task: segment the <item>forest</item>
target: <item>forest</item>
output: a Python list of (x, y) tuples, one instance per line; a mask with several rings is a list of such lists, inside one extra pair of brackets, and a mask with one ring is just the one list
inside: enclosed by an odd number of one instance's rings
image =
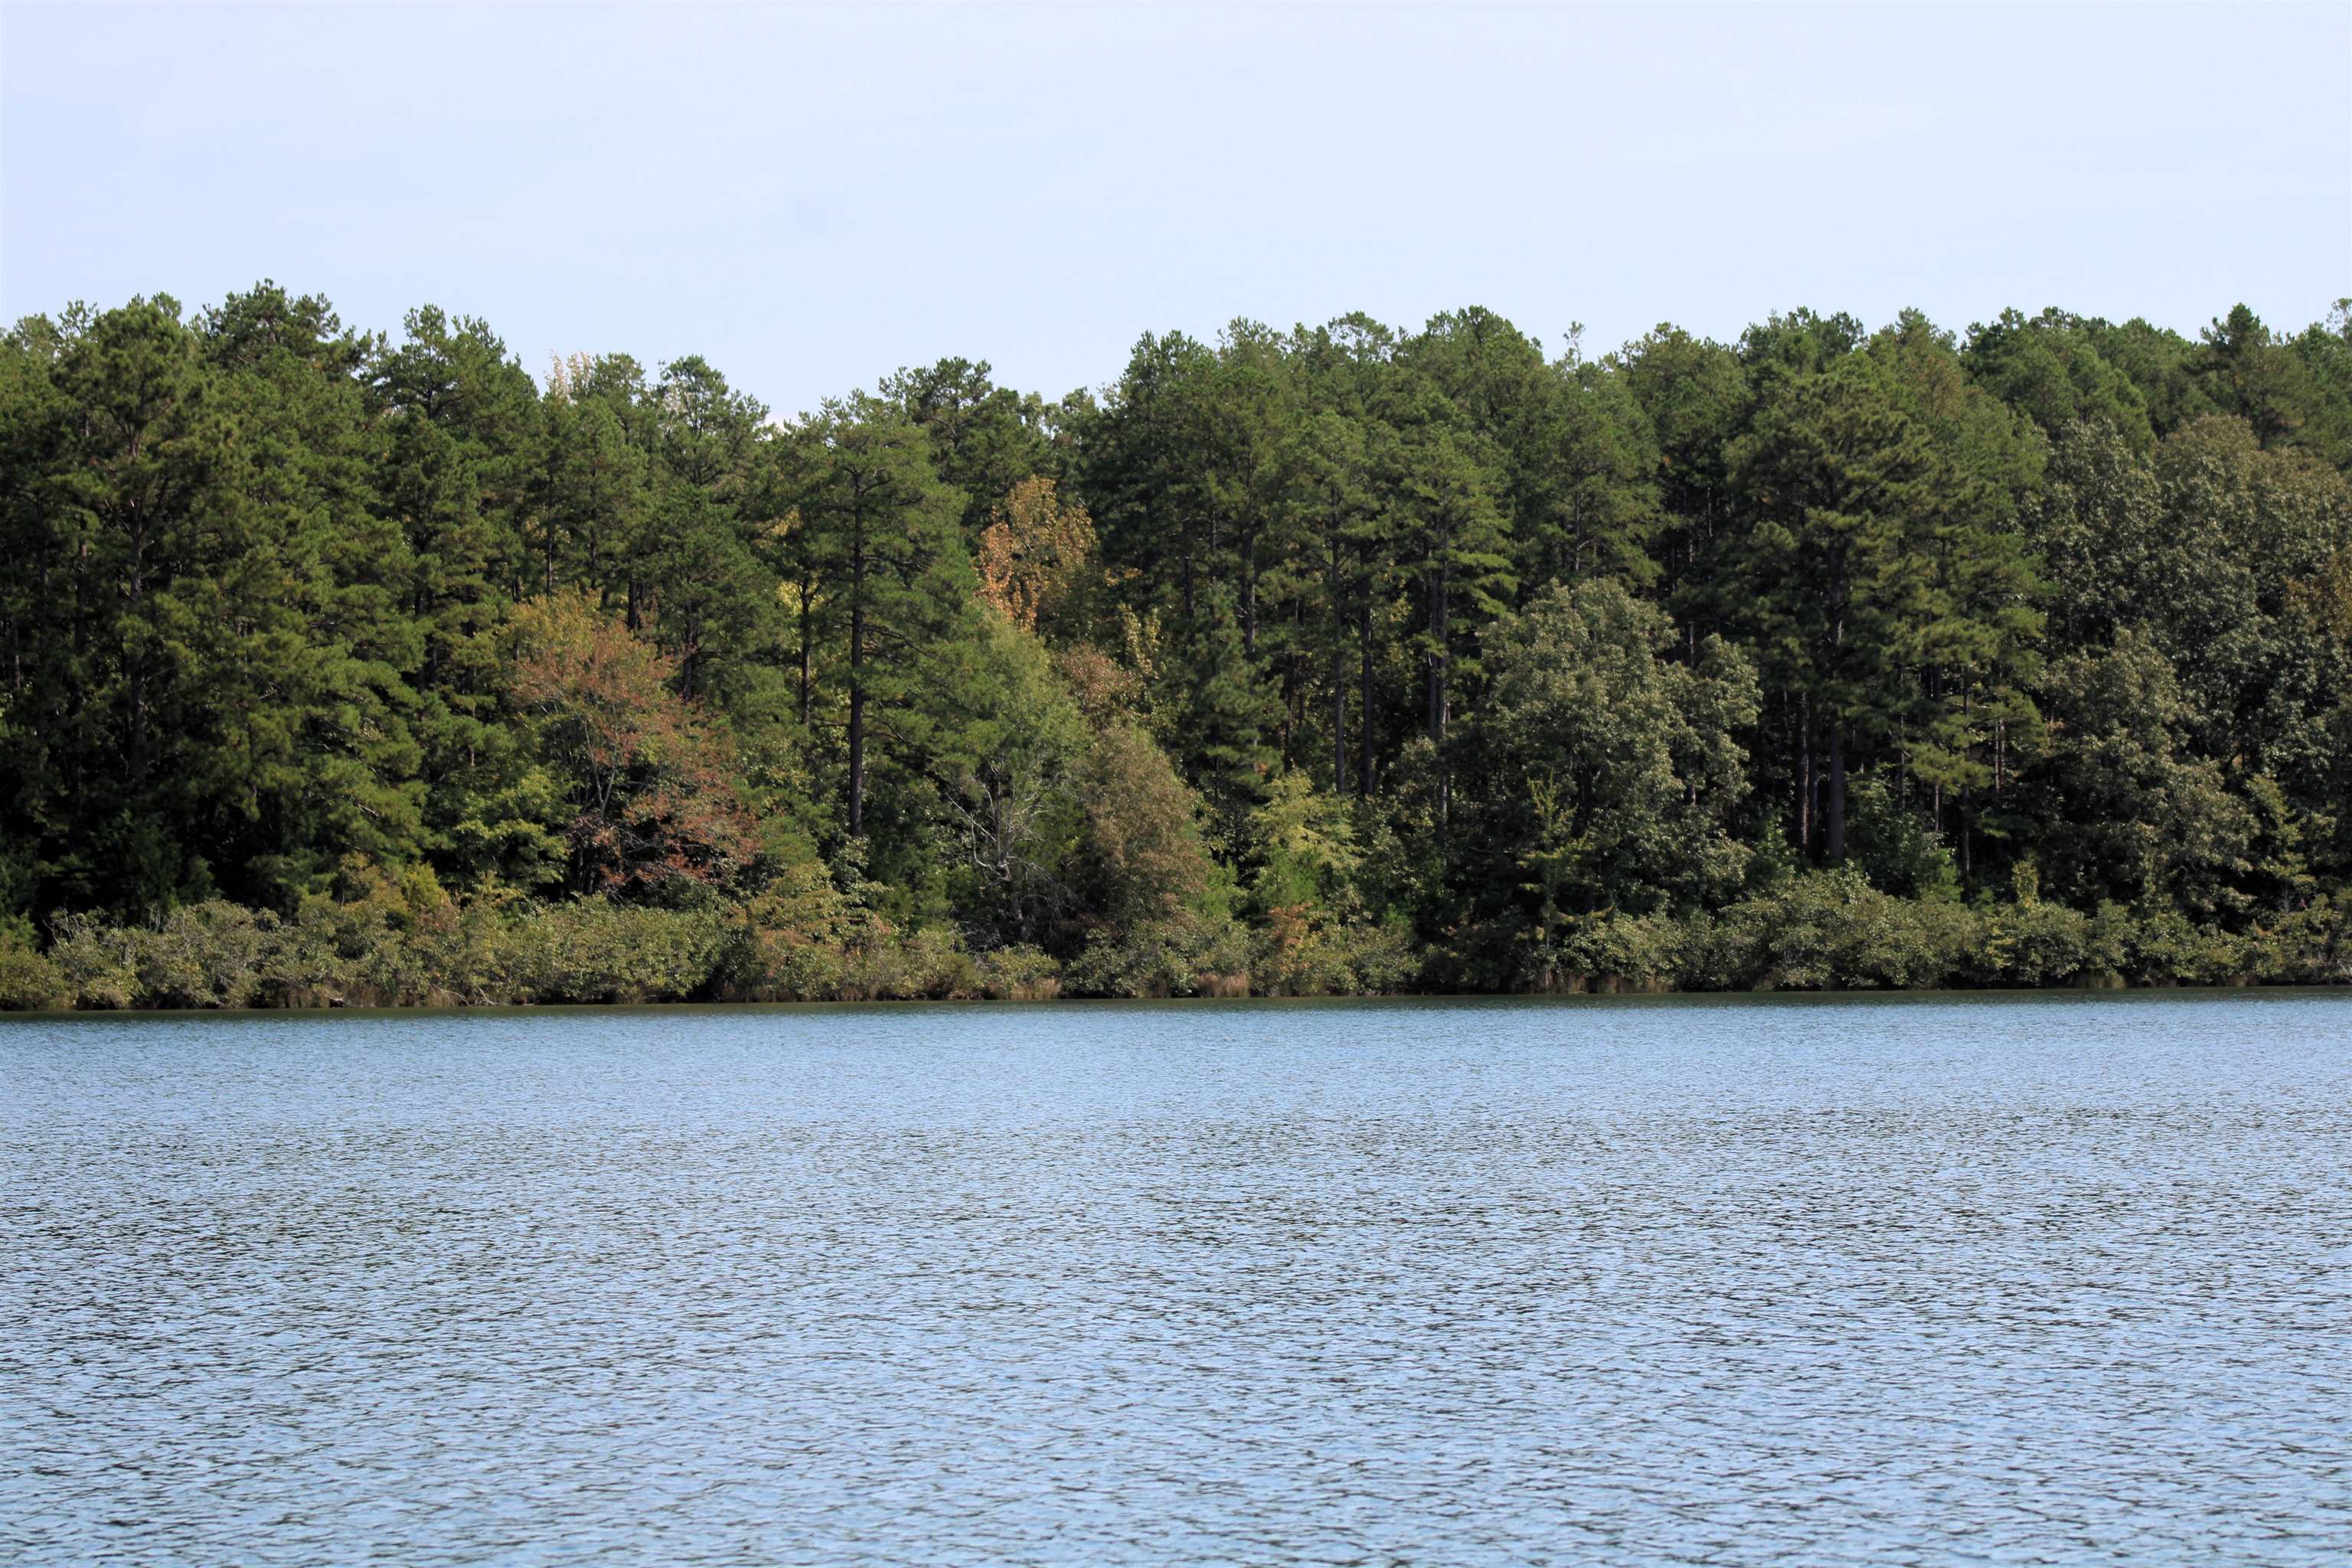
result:
[(1287, 331), (1238, 320), (1214, 341), (1147, 333), (1108, 385), (1049, 401), (951, 358), (782, 417), (698, 356), (654, 366), (612, 353), (527, 367), (484, 321), (419, 308), (394, 335), (345, 326), (327, 300), (268, 283), (193, 312), (165, 295), (21, 321), (0, 350), (0, 997), (14, 1008), (2347, 983), (2352, 970), (2352, 311), (2281, 331), (2239, 305), (2196, 335), (2047, 310), (1955, 329), (1791, 310), (1718, 342), (1669, 326), (1598, 355), (1471, 308), (1404, 331), (1357, 314)]

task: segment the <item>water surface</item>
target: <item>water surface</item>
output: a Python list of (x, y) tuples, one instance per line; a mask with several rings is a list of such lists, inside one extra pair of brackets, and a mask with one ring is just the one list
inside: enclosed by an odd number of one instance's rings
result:
[(2336, 1565), (2352, 1552), (2352, 997), (2281, 995), (1086, 1005), (64, 1018), (0, 1025), (0, 1561), (38, 1563), (1854, 1563), (2085, 1562)]

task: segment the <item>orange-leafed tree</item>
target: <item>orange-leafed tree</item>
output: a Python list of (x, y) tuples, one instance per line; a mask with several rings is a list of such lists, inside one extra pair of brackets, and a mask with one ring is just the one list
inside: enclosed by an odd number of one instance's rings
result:
[(1048, 633), (1079, 604), (1094, 558), (1096, 533), (1091, 518), (1080, 504), (1062, 500), (1054, 479), (1040, 476), (1028, 479), (1013, 487), (980, 536), (975, 563), (981, 576), (982, 595), (1024, 631), (1039, 631), (1042, 619)]
[(569, 830), (575, 881), (583, 888), (622, 890), (681, 877), (709, 881), (721, 876), (757, 851), (757, 829), (734, 780), (731, 740), (723, 723), (672, 690), (677, 665), (581, 593), (563, 593), (527, 602), (513, 610), (512, 700), (532, 724), (543, 759), (567, 784), (577, 812)]

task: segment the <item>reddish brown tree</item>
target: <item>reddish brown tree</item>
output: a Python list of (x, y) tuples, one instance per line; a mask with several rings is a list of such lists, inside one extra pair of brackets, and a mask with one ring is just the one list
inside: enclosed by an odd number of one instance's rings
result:
[(676, 664), (583, 595), (571, 592), (518, 605), (511, 621), (516, 641), (511, 693), (519, 708), (531, 717), (546, 763), (564, 774), (579, 811), (569, 830), (576, 875), (583, 886), (617, 889), (681, 876), (708, 880), (720, 876), (756, 851), (756, 825), (735, 784), (731, 739), (723, 723), (672, 690)]

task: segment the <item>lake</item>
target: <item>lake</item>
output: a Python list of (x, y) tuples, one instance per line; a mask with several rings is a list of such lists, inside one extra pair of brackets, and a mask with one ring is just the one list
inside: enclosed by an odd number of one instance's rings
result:
[(2116, 1560), (2205, 1565), (2352, 1562), (2352, 996), (2239, 994), (699, 1008), (0, 1020), (0, 1562), (47, 1563), (1855, 1563)]

